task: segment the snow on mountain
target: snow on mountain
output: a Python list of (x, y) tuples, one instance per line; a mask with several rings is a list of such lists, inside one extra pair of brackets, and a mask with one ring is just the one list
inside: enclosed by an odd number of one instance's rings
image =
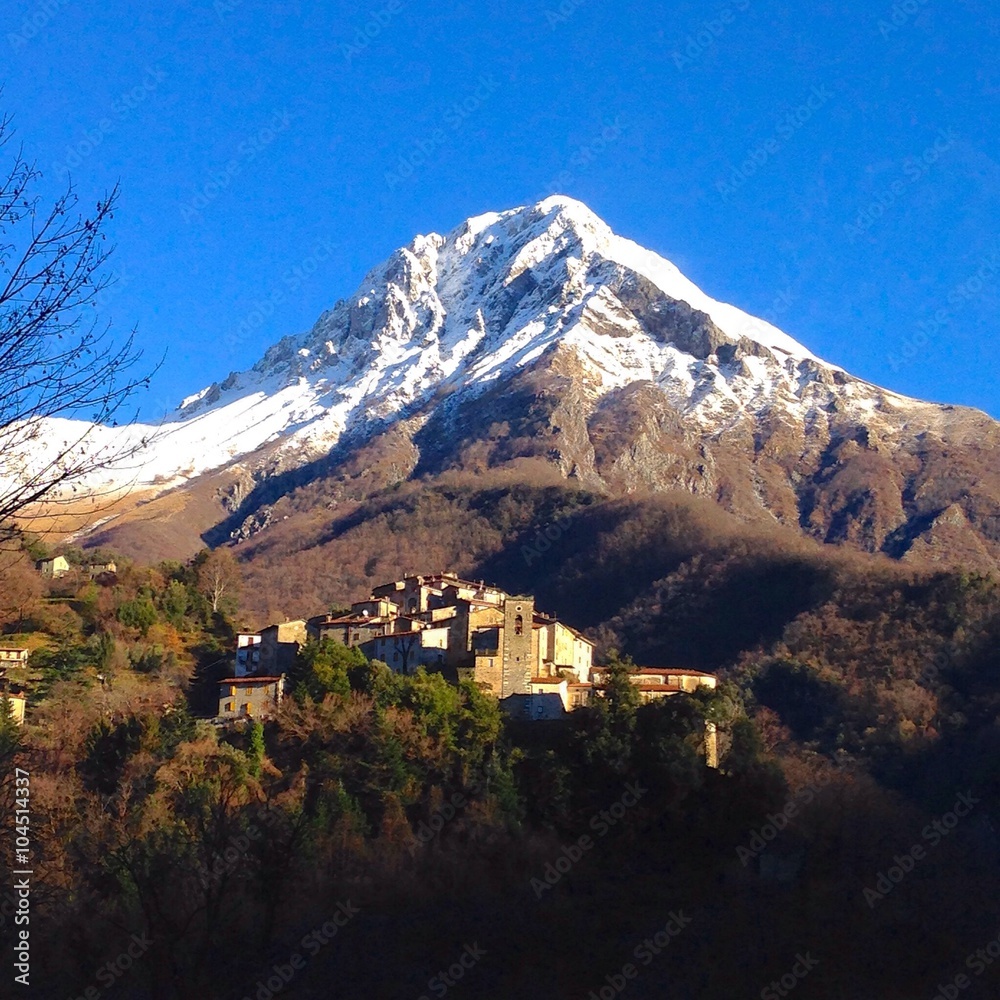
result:
[[(711, 427), (778, 409), (808, 424), (812, 410), (828, 404), (833, 383), (840, 401), (861, 415), (874, 409), (923, 406), (849, 377), (770, 324), (707, 296), (665, 259), (615, 234), (582, 203), (557, 195), (535, 205), (471, 218), (447, 235), (419, 236), (369, 273), (356, 293), (322, 315), (310, 332), (281, 340), (252, 367), (187, 398), (160, 426), (138, 425), (123, 429), (95, 427), (86, 447), (94, 450), (149, 437), (152, 442), (127, 467), (93, 476), (88, 488), (129, 485), (166, 489), (277, 441), (290, 458), (306, 460), (329, 450), (343, 435), (410, 413), (443, 388), (461, 394), (480, 392), (553, 350), (573, 351), (585, 370), (587, 387), (596, 397), (639, 380), (654, 382), (694, 426)], [(31, 465), (51, 458), (63, 442), (79, 436), (79, 421), (53, 420), (30, 457)]]

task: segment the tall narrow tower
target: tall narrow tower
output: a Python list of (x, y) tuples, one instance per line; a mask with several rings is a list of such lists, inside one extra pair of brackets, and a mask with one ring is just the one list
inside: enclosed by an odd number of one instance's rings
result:
[(503, 604), (504, 618), (502, 653), (502, 682), (501, 699), (513, 694), (529, 694), (532, 665), (532, 647), (534, 598), (530, 596), (505, 597)]

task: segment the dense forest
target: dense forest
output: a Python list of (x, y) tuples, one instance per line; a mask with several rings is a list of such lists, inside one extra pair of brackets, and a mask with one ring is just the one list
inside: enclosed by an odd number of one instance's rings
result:
[[(1000, 694), (1000, 590), (990, 577), (915, 568), (804, 543), (793, 548), (767, 528), (728, 533), (704, 520), (697, 505), (600, 504), (543, 490), (499, 504), (464, 495), (381, 499), (386, 523), (409, 503), (433, 526), (460, 505), (513, 542), (485, 548), (473, 569), (513, 591), (527, 591), (593, 636), (612, 671), (607, 698), (553, 723), (512, 723), (482, 691), (421, 672), (404, 678), (353, 650), (310, 642), (296, 660), (291, 693), (277, 718), (224, 728), (210, 720), (236, 630), (261, 621), (253, 600), (262, 581), (223, 549), (180, 563), (143, 566), (116, 557), (117, 571), (91, 577), (85, 566), (114, 554), (63, 550), (74, 569), (60, 580), (42, 581), (32, 563), (47, 552), (37, 541), (2, 557), (0, 644), (30, 647), (28, 723), (18, 728), (0, 711), (0, 858), (13, 871), (20, 772), (30, 773), (32, 996), (59, 998), (461, 997), (729, 997), (738, 995), (890, 1000), (929, 996), (964, 977), (985, 996), (995, 984), (1000, 804), (997, 705)], [(624, 673), (631, 661), (717, 671), (718, 690), (640, 705)], [(0, 943), (9, 973), (17, 931), (14, 896), (0, 905)], [(701, 753), (706, 721), (718, 726), (722, 766), (708, 769)], [(558, 525), (540, 559), (531, 546), (546, 522)]]

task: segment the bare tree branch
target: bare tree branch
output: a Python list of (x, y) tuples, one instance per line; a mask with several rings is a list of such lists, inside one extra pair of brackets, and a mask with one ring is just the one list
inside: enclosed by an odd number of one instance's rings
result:
[[(75, 502), (74, 489), (83, 479), (109, 467), (122, 467), (148, 444), (148, 439), (126, 434), (98, 435), (95, 424), (115, 427), (136, 422), (137, 414), (122, 414), (137, 389), (148, 387), (150, 375), (135, 372), (142, 353), (135, 348), (134, 329), (122, 345), (112, 341), (109, 324), (101, 324), (95, 313), (96, 298), (111, 282), (105, 267), (113, 248), (107, 247), (105, 231), (119, 194), (118, 185), (87, 214), (78, 210), (78, 198), (72, 185), (46, 209), (32, 190), (41, 173), (17, 149), (5, 177), (0, 173), (0, 540), (14, 533), (14, 518), (36, 503), (60, 505)], [(0, 119), (0, 151), (6, 150), (12, 139), (9, 117)], [(57, 432), (50, 419), (57, 416), (79, 418), (80, 424), (60, 424)]]

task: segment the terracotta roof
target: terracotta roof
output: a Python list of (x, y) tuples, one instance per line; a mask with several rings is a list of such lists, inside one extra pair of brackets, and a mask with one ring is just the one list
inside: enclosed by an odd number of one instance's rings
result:
[[(685, 693), (681, 687), (675, 685), (657, 684), (647, 684), (643, 685), (635, 685), (635, 690), (642, 692), (647, 691), (664, 692)], [(606, 690), (607, 685), (599, 684), (594, 686), (599, 690)]]
[(715, 677), (715, 674), (684, 668), (668, 668), (646, 667), (639, 667), (636, 672), (643, 673), (668, 675)]
[(283, 678), (279, 676), (266, 676), (248, 675), (241, 677), (235, 677), (225, 678), (217, 682), (220, 684), (242, 684), (271, 683), (280, 681)]
[(570, 626), (565, 623), (561, 623), (577, 638), (587, 643), (592, 646), (596, 646), (596, 643), (585, 636), (578, 630)]
[(530, 679), (530, 684), (538, 684), (559, 685), (563, 682), (564, 678), (540, 677), (535, 677)]
[(569, 682), (568, 687), (573, 688), (591, 688), (595, 686), (590, 682), (577, 682)]
[[(685, 676), (690, 676), (715, 677), (716, 675), (700, 671), (683, 668), (637, 667), (629, 673), (636, 674), (670, 675)], [(596, 665), (592, 668), (597, 671), (606, 671), (610, 669), (607, 665), (596, 666)]]

